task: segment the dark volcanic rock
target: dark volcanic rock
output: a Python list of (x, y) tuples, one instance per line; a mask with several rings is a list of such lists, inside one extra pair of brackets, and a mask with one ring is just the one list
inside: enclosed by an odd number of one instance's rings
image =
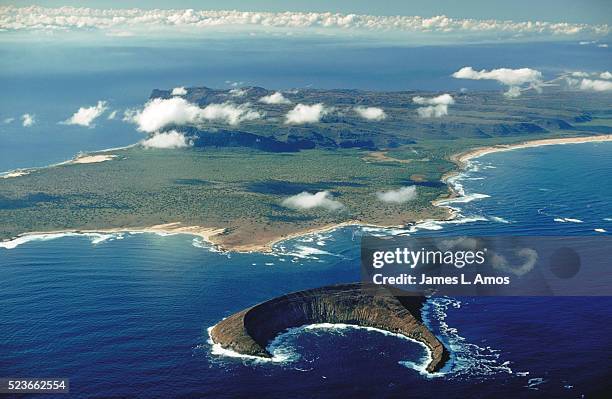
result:
[(442, 343), (423, 325), (420, 314), (425, 298), (421, 296), (394, 296), (390, 288), (373, 287), (356, 283), (350, 284), (330, 286), (287, 294), (259, 304), (239, 312), (218, 323), (211, 331), (211, 339), (223, 347), (242, 354), (263, 357), (272, 357), (266, 348), (270, 341), (279, 334), (289, 328), (319, 323), (342, 323), (376, 328), (400, 334), (425, 344), (431, 350), (431, 358), (426, 371), (434, 372), (440, 369), (450, 357)]

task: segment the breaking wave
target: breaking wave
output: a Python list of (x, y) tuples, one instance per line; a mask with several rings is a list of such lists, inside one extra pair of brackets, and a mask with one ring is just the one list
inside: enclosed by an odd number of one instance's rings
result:
[(484, 347), (468, 342), (466, 338), (460, 335), (458, 329), (448, 325), (446, 321), (449, 309), (461, 309), (462, 301), (448, 297), (440, 297), (428, 299), (423, 310), (423, 318), (426, 325), (435, 332), (448, 348), (452, 358), (442, 371), (450, 378), (466, 379), (475, 378), (484, 378), (499, 374), (513, 374), (509, 361), (503, 361), (501, 351), (488, 346)]
[(47, 241), (67, 237), (87, 237), (93, 245), (94, 245), (113, 240), (124, 239), (124, 233), (98, 233), (90, 232), (86, 233), (68, 232), (61, 232), (59, 233), (52, 233), (30, 234), (18, 237), (11, 240), (0, 242), (0, 248), (8, 249), (14, 249), (19, 246), (30, 242), (43, 241)]
[(428, 378), (440, 377), (445, 374), (441, 372), (431, 373), (427, 372), (426, 368), (431, 360), (431, 352), (425, 344), (403, 335), (372, 327), (368, 327), (341, 323), (317, 323), (288, 329), (274, 338), (267, 347), (268, 352), (273, 356), (270, 358), (266, 358), (249, 355), (245, 355), (221, 347), (221, 345), (214, 343), (211, 336), (212, 327), (208, 328), (208, 333), (209, 337), (207, 342), (211, 345), (211, 354), (217, 356), (241, 359), (255, 364), (262, 363), (288, 364), (299, 360), (300, 356), (289, 341), (292, 338), (314, 330), (323, 330), (326, 332), (330, 332), (342, 334), (348, 330), (362, 330), (376, 333), (409, 341), (417, 344), (423, 348), (424, 355), (417, 361), (411, 361), (407, 360), (398, 362), (405, 367), (413, 369)]

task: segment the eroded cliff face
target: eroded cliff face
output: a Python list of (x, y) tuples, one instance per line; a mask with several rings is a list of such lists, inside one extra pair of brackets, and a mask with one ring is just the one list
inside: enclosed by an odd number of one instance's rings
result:
[(360, 283), (331, 286), (297, 292), (275, 298), (239, 312), (218, 323), (211, 331), (212, 340), (223, 347), (242, 354), (263, 357), (272, 357), (266, 348), (270, 341), (279, 334), (289, 328), (319, 323), (342, 323), (376, 328), (403, 335), (423, 343), (430, 349), (432, 358), (427, 367), (427, 371), (434, 372), (440, 369), (449, 358), (448, 352), (442, 344), (421, 321), (421, 309), (425, 300), (423, 296), (402, 297), (394, 295), (392, 290), (379, 287), (365, 286)]

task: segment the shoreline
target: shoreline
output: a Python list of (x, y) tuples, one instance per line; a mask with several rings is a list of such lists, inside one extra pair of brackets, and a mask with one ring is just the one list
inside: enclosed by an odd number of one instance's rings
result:
[(519, 149), (531, 148), (554, 145), (580, 144), (585, 143), (612, 141), (612, 134), (599, 135), (542, 139), (531, 140), (512, 144), (502, 144), (473, 148), (453, 154), (448, 159), (457, 165), (457, 169), (452, 170), (446, 173), (442, 176), (441, 181), (449, 187), (450, 194), (446, 197), (437, 199), (431, 203), (435, 206), (441, 206), (449, 208), (452, 213), (456, 213), (454, 209), (445, 205), (446, 202), (452, 201), (465, 195), (457, 191), (452, 184), (452, 180), (458, 176), (468, 167), (471, 160), (493, 153), (511, 151)]
[(510, 151), (518, 149), (530, 148), (553, 145), (576, 144), (595, 142), (599, 142), (612, 141), (612, 134), (605, 134), (601, 135), (557, 138), (532, 140), (514, 144), (502, 144), (475, 148), (451, 155), (450, 160), (454, 162), (462, 169), (469, 163), (469, 161), (482, 156), (493, 153)]
[(117, 159), (119, 155), (113, 154), (105, 154), (114, 151), (119, 151), (133, 147), (138, 145), (140, 143), (135, 143), (129, 145), (93, 151), (78, 153), (72, 158), (67, 160), (43, 166), (36, 167), (29, 167), (17, 168), (0, 172), (0, 178), (13, 178), (27, 175), (34, 172), (44, 169), (62, 166), (71, 165), (93, 163), (98, 163)]
[(0, 248), (13, 248), (20, 244), (16, 242), (14, 246), (6, 244), (20, 240), (27, 243), (28, 238), (51, 236), (65, 234), (104, 234), (125, 233), (186, 234), (199, 237), (209, 244), (224, 252), (251, 253), (269, 253), (273, 251), (273, 246), (281, 242), (312, 234), (329, 232), (340, 228), (352, 226), (391, 229), (397, 228), (404, 229), (413, 227), (426, 222), (442, 222), (455, 219), (458, 215), (457, 210), (447, 205), (448, 202), (463, 197), (463, 193), (457, 192), (452, 183), (452, 179), (460, 175), (473, 159), (492, 153), (510, 151), (519, 149), (553, 145), (576, 144), (594, 142), (612, 141), (612, 134), (602, 135), (541, 139), (512, 144), (504, 144), (474, 148), (451, 155), (450, 160), (457, 165), (457, 168), (444, 174), (440, 180), (447, 185), (450, 192), (448, 196), (432, 201), (432, 205), (445, 208), (448, 212), (448, 218), (419, 220), (409, 225), (394, 225), (384, 226), (364, 223), (356, 220), (351, 220), (335, 224), (310, 228), (274, 238), (262, 244), (244, 244), (228, 248), (213, 238), (224, 233), (226, 229), (210, 227), (184, 225), (180, 222), (173, 222), (145, 227), (97, 229), (74, 229), (40, 232), (33, 232), (23, 233), (11, 239), (0, 242)]

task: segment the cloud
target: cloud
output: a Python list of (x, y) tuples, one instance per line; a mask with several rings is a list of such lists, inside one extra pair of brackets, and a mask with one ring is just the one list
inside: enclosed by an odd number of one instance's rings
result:
[(332, 195), (327, 191), (321, 191), (314, 194), (312, 194), (305, 192), (289, 197), (282, 201), (283, 206), (294, 209), (304, 209), (323, 208), (330, 211), (341, 210), (344, 206), (341, 202), (334, 200)]
[(608, 44), (606, 43), (598, 43), (598, 40), (593, 40), (591, 41), (580, 41), (579, 44), (582, 45), (595, 45), (600, 48), (608, 48)]
[(612, 73), (608, 72), (610, 71), (604, 71), (606, 72), (602, 72), (599, 76), (601, 79), (605, 79), (608, 80), (612, 79)]
[(464, 67), (452, 74), (453, 77), (459, 79), (482, 80), (492, 80), (497, 81), (503, 85), (510, 86), (508, 91), (505, 95), (508, 97), (516, 97), (520, 95), (520, 91), (516, 88), (525, 84), (529, 84), (529, 87), (539, 89), (542, 82), (542, 73), (537, 70), (529, 68), (521, 68), (517, 69), (503, 68), (495, 69), (488, 71), (484, 69), (479, 71), (474, 70), (471, 66)]
[(246, 95), (247, 94), (247, 90), (246, 89), (234, 88), (230, 90), (229, 91), (229, 95), (233, 97), (241, 97)]
[(174, 130), (162, 133), (156, 133), (141, 142), (141, 145), (146, 148), (168, 149), (181, 148), (187, 147), (192, 145), (192, 142), (187, 139), (184, 135)]
[(426, 105), (447, 105), (454, 104), (454, 99), (450, 94), (446, 93), (432, 98), (427, 98), (419, 96), (413, 97), (413, 101), (415, 104)]
[(585, 91), (594, 91), (599, 92), (612, 90), (612, 81), (607, 80), (591, 79), (584, 78), (580, 79), (566, 78), (566, 81), (569, 87), (573, 89)]
[(186, 91), (185, 87), (176, 87), (172, 89), (171, 94), (173, 96), (183, 96), (187, 94), (187, 89)]
[(110, 112), (108, 116), (107, 117), (108, 120), (113, 120), (115, 119), (118, 112), (119, 111), (115, 110), (111, 112)]
[(260, 119), (265, 115), (258, 111), (253, 110), (249, 108), (249, 104), (243, 104), (237, 105), (229, 103), (224, 103), (222, 104), (210, 104), (201, 110), (201, 117), (206, 120), (226, 122), (231, 125), (236, 125), (244, 121)]
[(236, 87), (244, 84), (244, 82), (240, 81), (234, 81), (226, 80), (225, 83), (230, 86), (232, 87)]
[(33, 114), (26, 113), (21, 116), (22, 122), (23, 127), (29, 127), (33, 126), (36, 122), (35, 115)]
[(611, 31), (608, 25), (577, 24), (562, 22), (529, 21), (517, 22), (512, 21), (467, 19), (452, 18), (442, 15), (430, 17), (412, 16), (383, 16), (348, 14), (325, 12), (258, 12), (176, 9), (104, 9), (68, 7), (48, 8), (38, 6), (24, 7), (5, 6), (0, 8), (0, 29), (13, 31), (18, 30), (105, 30), (109, 35), (119, 31), (123, 37), (135, 31), (141, 30), (148, 31), (167, 29), (185, 30), (187, 28), (198, 30), (227, 30), (227, 27), (241, 28), (251, 33), (258, 28), (265, 31), (273, 29), (309, 31), (365, 32), (413, 33), (438, 34), (451, 38), (468, 37), (478, 35), (497, 38), (536, 37), (548, 36), (553, 38), (579, 35), (583, 37), (608, 35)]
[(95, 106), (85, 107), (80, 107), (78, 111), (73, 114), (70, 118), (60, 123), (68, 125), (78, 125), (88, 127), (92, 126), (93, 121), (100, 116), (106, 111), (107, 107), (107, 101), (99, 101)]
[(390, 203), (402, 203), (410, 201), (416, 199), (417, 193), (416, 186), (407, 186), (396, 190), (392, 190), (384, 192), (377, 192), (376, 195), (379, 200), (383, 202)]
[(133, 122), (137, 124), (139, 130), (150, 133), (155, 132), (169, 125), (182, 125), (190, 123), (194, 123), (198, 120), (201, 110), (198, 106), (191, 103), (180, 97), (174, 97), (169, 99), (155, 98), (146, 103), (143, 110), (127, 110), (124, 120)]
[(126, 110), (124, 120), (138, 125), (138, 130), (149, 133), (156, 132), (170, 125), (177, 125), (196, 124), (205, 121), (219, 121), (227, 123), (231, 125), (236, 125), (243, 121), (249, 120), (260, 119), (264, 114), (251, 110), (247, 104), (235, 105), (230, 103), (216, 104), (210, 104), (203, 108), (189, 102), (181, 97), (173, 97), (168, 99), (155, 98), (146, 103), (142, 110)]
[(283, 94), (279, 92), (275, 92), (275, 93), (260, 98), (259, 101), (260, 102), (267, 104), (291, 104), (291, 101), (283, 96)]
[(427, 98), (419, 96), (413, 97), (413, 101), (415, 104), (426, 105), (428, 106), (417, 108), (417, 112), (420, 118), (429, 118), (434, 117), (438, 118), (444, 116), (448, 114), (448, 106), (455, 103), (453, 97), (449, 94), (446, 93), (432, 98)]
[(508, 98), (515, 98), (520, 96), (521, 95), (521, 91), (520, 87), (516, 86), (511, 86), (508, 90), (508, 91), (504, 93), (504, 96)]
[(575, 71), (570, 73), (570, 75), (574, 77), (588, 77), (592, 74), (586, 72), (579, 71)]
[(421, 107), (417, 108), (417, 112), (420, 118), (430, 118), (434, 117), (437, 118), (448, 115), (448, 106), (444, 105), (436, 105), (438, 106), (433, 106)]
[(476, 71), (472, 67), (468, 66), (469, 67), (464, 67), (451, 75), (454, 77), (460, 79), (483, 80), (494, 80), (509, 86), (516, 86), (528, 83), (541, 81), (542, 77), (541, 72), (530, 68), (511, 69), (507, 68), (501, 68), (488, 71), (484, 69), (480, 71)]
[(294, 124), (315, 123), (320, 121), (322, 117), (328, 114), (331, 111), (321, 103), (319, 103), (312, 105), (306, 105), (300, 103), (287, 113), (285, 123), (290, 124)]
[(12, 117), (8, 117), (3, 120), (4, 125), (5, 124), (9, 124), (11, 123), (16, 119)]
[(361, 117), (368, 120), (382, 120), (386, 118), (386, 114), (382, 108), (374, 107), (366, 107), (358, 106), (354, 108), (355, 112)]

